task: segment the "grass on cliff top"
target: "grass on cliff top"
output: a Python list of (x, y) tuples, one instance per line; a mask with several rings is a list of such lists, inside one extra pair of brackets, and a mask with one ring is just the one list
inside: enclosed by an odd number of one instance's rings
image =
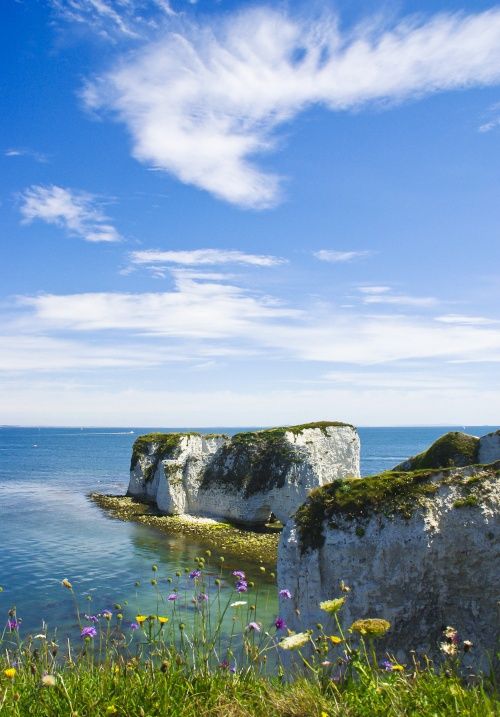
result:
[(495, 717), (499, 705), (498, 700), (485, 692), (482, 686), (467, 688), (457, 679), (431, 673), (418, 674), (414, 677), (392, 673), (377, 677), (370, 675), (339, 689), (333, 684), (323, 687), (304, 678), (290, 683), (252, 675), (229, 675), (221, 670), (218, 674), (188, 674), (174, 667), (164, 672), (151, 666), (133, 666), (118, 662), (97, 667), (68, 667), (57, 675), (55, 686), (42, 686), (40, 671), (22, 671), (12, 681), (0, 676), (0, 708), (2, 717), (137, 717), (462, 717)]
[[(340, 479), (311, 491), (307, 500), (296, 512), (295, 518), (300, 535), (303, 551), (320, 547), (324, 544), (323, 526), (326, 520), (332, 528), (338, 527), (336, 521), (350, 521), (354, 530), (361, 527), (360, 522), (374, 514), (378, 513), (390, 518), (397, 514), (408, 520), (424, 500), (435, 494), (441, 485), (451, 482), (461, 487), (464, 495), (456, 507), (476, 506), (480, 504), (482, 482), (485, 478), (500, 477), (500, 462), (487, 466), (478, 467), (479, 472), (471, 477), (454, 474), (454, 468), (442, 469), (436, 474), (436, 470), (390, 471), (360, 479)], [(358, 530), (357, 535), (365, 534)]]
[(438, 439), (425, 451), (396, 466), (394, 470), (400, 469), (404, 466), (408, 466), (409, 470), (431, 469), (446, 468), (455, 466), (460, 467), (477, 463), (479, 447), (479, 438), (460, 432), (449, 432)]

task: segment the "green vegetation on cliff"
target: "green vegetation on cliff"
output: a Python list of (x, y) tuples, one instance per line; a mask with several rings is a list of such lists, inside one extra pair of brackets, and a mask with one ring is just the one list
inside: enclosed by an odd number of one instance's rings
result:
[[(473, 507), (481, 504), (481, 485), (486, 478), (500, 478), (500, 462), (487, 466), (481, 466), (473, 476), (464, 475), (453, 468), (437, 470), (391, 471), (360, 479), (340, 479), (319, 488), (312, 490), (306, 502), (296, 511), (295, 518), (299, 532), (302, 550), (320, 548), (324, 542), (323, 528), (326, 521), (331, 528), (338, 527), (337, 523), (342, 521), (343, 526), (346, 520), (352, 523), (352, 529), (356, 531), (361, 521), (369, 519), (374, 514), (380, 514), (390, 519), (398, 515), (408, 520), (420, 506), (443, 486), (452, 484), (459, 486), (464, 495), (455, 502), (455, 507)], [(356, 534), (361, 535), (359, 529)]]
[(477, 463), (478, 459), (479, 442), (479, 438), (460, 432), (449, 432), (438, 439), (425, 451), (396, 466), (394, 470), (408, 470), (431, 469), (446, 468), (455, 466), (461, 467)]

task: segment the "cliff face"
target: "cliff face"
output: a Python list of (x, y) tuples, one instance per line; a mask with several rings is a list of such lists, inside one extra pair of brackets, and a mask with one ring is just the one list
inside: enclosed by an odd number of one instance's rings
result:
[(488, 464), (500, 459), (500, 431), (496, 431), (480, 438), (460, 432), (450, 432), (442, 436), (437, 440), (425, 451), (406, 460), (394, 468), (394, 470), (412, 471), (421, 469), (459, 467), (476, 464)]
[(236, 434), (231, 438), (225, 435), (177, 434), (152, 434), (138, 438), (134, 445), (128, 494), (155, 502), (160, 510), (169, 514), (188, 514), (213, 517), (251, 525), (265, 524), (272, 512), (283, 524), (305, 499), (311, 489), (336, 479), (346, 477), (359, 477), (359, 440), (356, 430), (350, 425), (329, 422)]
[(300, 630), (326, 620), (318, 602), (340, 596), (340, 582), (344, 581), (351, 589), (340, 616), (347, 628), (356, 619), (378, 617), (390, 620), (392, 627), (381, 647), (385, 647), (401, 661), (410, 661), (409, 649), (434, 657), (438, 656), (441, 631), (447, 624), (457, 628), (462, 638), (472, 640), (475, 646), (472, 657), (495, 651), (498, 632), (498, 573), (500, 537), (498, 514), (500, 506), (500, 462), (487, 466), (474, 466), (442, 470), (394, 471), (356, 481), (339, 481), (314, 491), (284, 529), (279, 547), (278, 568), (278, 587), (290, 589), (294, 598), (282, 604), (282, 615), (291, 629)]

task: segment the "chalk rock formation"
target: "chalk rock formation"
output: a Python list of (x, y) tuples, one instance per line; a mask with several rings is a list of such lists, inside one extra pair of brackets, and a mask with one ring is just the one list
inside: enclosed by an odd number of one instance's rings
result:
[(495, 652), (498, 635), (498, 620), (500, 536), (499, 514), (500, 502), (500, 462), (489, 465), (411, 472), (393, 471), (355, 481), (339, 481), (315, 490), (284, 529), (279, 547), (278, 584), (292, 592), (292, 600), (283, 601), (281, 612), (290, 629), (301, 630), (328, 619), (318, 606), (321, 601), (341, 596), (340, 581), (344, 580), (351, 590), (339, 616), (347, 628), (356, 619), (379, 617), (389, 620), (392, 627), (381, 646), (403, 661), (408, 661), (410, 648), (435, 658), (439, 653), (441, 630), (448, 625), (455, 626), (462, 638), (474, 641), (472, 657)]
[(425, 451), (406, 460), (394, 468), (394, 470), (412, 471), (422, 469), (433, 469), (453, 467), (461, 467), (476, 464), (488, 464), (500, 459), (500, 431), (496, 431), (480, 438), (460, 432), (450, 432), (442, 436), (437, 440)]
[(138, 438), (134, 445), (128, 494), (156, 503), (159, 510), (168, 514), (187, 514), (213, 517), (244, 524), (257, 525), (266, 523), (272, 512), (283, 524), (305, 499), (311, 489), (343, 477), (359, 477), (359, 440), (356, 430), (347, 424), (322, 422), (239, 434), (232, 437), (220, 434), (205, 435), (193, 433), (177, 434), (150, 434)]

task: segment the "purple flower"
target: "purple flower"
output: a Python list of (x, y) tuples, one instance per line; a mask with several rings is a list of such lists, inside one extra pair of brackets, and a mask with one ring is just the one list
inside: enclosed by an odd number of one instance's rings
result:
[(247, 625), (246, 630), (251, 630), (256, 632), (260, 632), (262, 630), (261, 629), (260, 625), (256, 622), (251, 622)]
[(286, 628), (286, 624), (284, 618), (280, 617), (277, 617), (274, 623), (277, 630), (282, 630)]
[(81, 638), (92, 638), (96, 636), (97, 634), (95, 627), (91, 626), (87, 626), (82, 629), (81, 634)]
[(89, 615), (85, 614), (84, 616), (87, 621), (94, 623), (98, 623), (99, 619), (100, 618), (96, 615)]
[(383, 661), (379, 663), (380, 668), (386, 671), (392, 672), (391, 671), (393, 670), (393, 666), (391, 662), (388, 660), (383, 660)]
[(248, 588), (248, 584), (245, 580), (241, 579), (236, 584), (235, 588), (238, 593), (242, 593), (247, 592)]
[(105, 618), (106, 620), (110, 620), (112, 616), (112, 612), (111, 611), (106, 609), (102, 611), (101, 616)]
[(234, 666), (232, 666), (229, 668), (231, 673), (235, 674), (236, 672), (236, 667)]
[(279, 597), (283, 598), (284, 599), (291, 599), (292, 597), (291, 592), (287, 589), (283, 589), (279, 591)]
[(130, 630), (134, 631), (139, 629), (139, 624), (134, 622), (130, 624)]
[(169, 595), (167, 599), (170, 601), (174, 601), (177, 600), (178, 597), (177, 593), (172, 593), (170, 594)]
[(228, 669), (229, 667), (229, 662), (226, 660), (224, 660), (219, 663), (219, 668), (222, 669)]
[(243, 571), (235, 570), (237, 571), (233, 571), (232, 575), (240, 580), (243, 580), (243, 582), (246, 578), (245, 574)]
[(20, 619), (13, 618), (9, 619), (7, 624), (9, 629), (11, 632), (16, 631), (19, 629), (21, 621), (23, 621)]
[(203, 593), (198, 595), (198, 601), (200, 602), (204, 602), (209, 600), (209, 596), (205, 593)]
[(194, 579), (199, 578), (201, 575), (201, 571), (197, 569), (195, 569), (189, 573), (189, 578)]

